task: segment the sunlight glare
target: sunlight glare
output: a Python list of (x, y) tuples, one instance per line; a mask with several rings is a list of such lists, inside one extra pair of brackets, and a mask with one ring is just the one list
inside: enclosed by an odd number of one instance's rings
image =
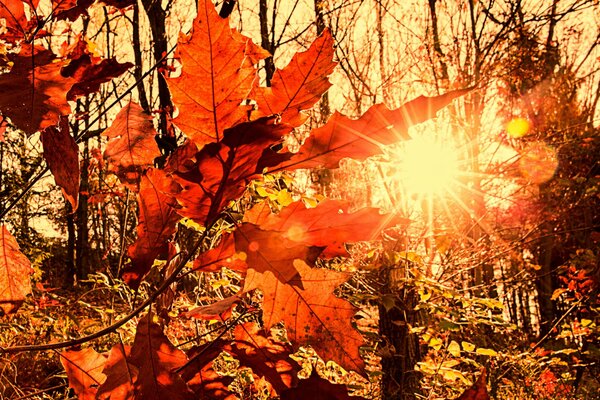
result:
[(405, 143), (403, 153), (400, 159), (400, 178), (408, 193), (423, 195), (440, 195), (449, 189), (455, 181), (458, 175), (458, 166), (456, 149), (450, 145), (427, 139), (415, 138)]

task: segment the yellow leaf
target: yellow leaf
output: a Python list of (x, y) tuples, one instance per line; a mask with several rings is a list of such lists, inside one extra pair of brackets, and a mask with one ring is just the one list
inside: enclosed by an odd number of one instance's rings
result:
[(564, 293), (568, 291), (568, 289), (564, 288), (559, 288), (554, 291), (551, 297), (552, 302), (553, 301), (557, 299)]
[(461, 352), (460, 347), (460, 346), (457, 342), (453, 340), (449, 345), (448, 347), (448, 351), (451, 355), (455, 357), (459, 357)]
[(582, 327), (586, 327), (592, 324), (593, 321), (588, 319), (582, 319), (581, 322), (580, 321)]
[(431, 338), (431, 339), (428, 344), (429, 344), (429, 346), (436, 350), (440, 350), (442, 346), (443, 342), (441, 339), (437, 338), (433, 337), (435, 338)]
[(490, 357), (495, 357), (498, 355), (497, 352), (491, 349), (481, 348), (477, 348), (476, 353), (481, 355), (492, 356)]
[(285, 207), (292, 203), (293, 201), (292, 195), (289, 193), (287, 189), (285, 189), (278, 192), (277, 199), (278, 203)]
[(466, 352), (471, 352), (475, 349), (475, 345), (471, 343), (464, 341), (461, 342), (463, 350), (468, 351)]

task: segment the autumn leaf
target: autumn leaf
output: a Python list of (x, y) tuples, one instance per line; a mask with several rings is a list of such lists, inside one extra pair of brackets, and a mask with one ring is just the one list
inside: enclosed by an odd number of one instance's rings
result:
[(346, 158), (361, 160), (382, 152), (380, 147), (408, 139), (408, 127), (435, 117), (436, 112), (446, 106), (454, 99), (472, 90), (464, 89), (449, 92), (443, 95), (431, 97), (421, 96), (394, 110), (390, 110), (383, 104), (374, 105), (360, 118), (353, 120), (337, 112), (332, 115), (324, 126), (313, 130), (298, 152), (278, 166), (271, 169), (272, 171), (285, 170), (293, 170), (301, 168), (337, 168), (341, 159)]
[(11, 34), (17, 37), (24, 38), (28, 30), (33, 26), (35, 26), (33, 21), (29, 21), (25, 12), (24, 4), (27, 4), (31, 9), (36, 9), (39, 2), (39, 0), (12, 0), (10, 1), (4, 1), (0, 2), (0, 20), (4, 19), (6, 28)]
[(58, 123), (60, 116), (70, 114), (71, 109), (67, 101), (66, 94), (75, 82), (74, 78), (62, 77), (61, 72), (61, 63), (55, 62), (53, 53), (36, 45), (32, 50), (32, 46), (23, 46), (19, 54), (8, 56), (14, 64), (9, 73), (0, 74), (0, 111), (18, 127), (29, 135)]
[(485, 368), (481, 368), (481, 373), (477, 381), (459, 397), (458, 396), (457, 400), (490, 400), (486, 385), (486, 372)]
[(293, 265), (299, 274), (285, 284), (270, 270), (260, 272), (249, 266), (244, 286), (243, 293), (259, 288), (263, 293), (263, 319), (265, 327), (269, 329), (278, 322), (284, 321), (290, 342), (295, 346), (311, 345), (323, 359), (335, 361), (347, 370), (356, 370), (362, 372), (364, 363), (360, 357), (359, 348), (363, 342), (362, 335), (352, 327), (351, 321), (357, 309), (353, 305), (333, 294), (336, 288), (348, 280), (349, 274), (321, 268), (310, 268), (304, 261), (296, 260)]
[(134, 65), (128, 62), (124, 63), (120, 63), (114, 58), (104, 59), (94, 55), (88, 47), (88, 42), (80, 36), (72, 46), (63, 45), (62, 51), (70, 62), (62, 68), (61, 72), (62, 76), (72, 78), (76, 81), (67, 94), (67, 99), (72, 100), (98, 91), (102, 83), (108, 82), (114, 78), (120, 76)]
[(87, 348), (80, 350), (66, 350), (60, 354), (60, 360), (66, 372), (69, 383), (69, 387), (73, 389), (79, 400), (95, 400), (98, 387), (106, 380), (106, 376), (103, 371), (107, 358), (105, 355), (98, 353), (92, 348)]
[[(222, 141), (218, 143), (211, 143), (206, 145), (192, 157), (189, 153), (189, 147), (184, 148), (181, 152), (175, 152), (169, 160), (167, 170), (171, 172), (173, 179), (182, 187), (181, 191), (173, 194), (181, 208), (178, 212), (181, 216), (193, 219), (197, 223), (205, 225), (211, 222), (233, 200), (241, 196), (250, 180), (257, 177), (262, 171), (257, 168), (261, 161), (263, 150), (278, 142), (293, 129), (289, 125), (276, 123), (275, 118), (262, 118), (252, 122), (238, 124), (234, 127), (226, 130)], [(171, 163), (179, 167), (176, 171), (170, 167)]]
[(87, 15), (87, 8), (94, 3), (95, 0), (52, 0), (53, 13), (53, 17), (58, 20), (64, 20), (75, 21), (79, 16), (83, 15)]
[(313, 372), (311, 376), (307, 379), (301, 379), (297, 387), (291, 389), (283, 392), (281, 395), (281, 400), (302, 400), (306, 399), (317, 400), (344, 400), (359, 399), (359, 397), (349, 396), (345, 385), (332, 383), (325, 379), (319, 377), (317, 373)]
[[(314, 246), (308, 246), (296, 243), (286, 238), (278, 232), (268, 231), (259, 229), (256, 225), (246, 223), (238, 227), (234, 233), (236, 250), (243, 252), (246, 256), (246, 263), (255, 271), (259, 273), (271, 272), (280, 282), (287, 283), (297, 276), (298, 272), (293, 262), (298, 259), (305, 261), (308, 265), (313, 265), (323, 248)], [(302, 283), (296, 280), (295, 283)]]
[(285, 207), (277, 214), (271, 213), (267, 203), (261, 203), (245, 214), (244, 220), (257, 225), (263, 230), (280, 232), (284, 238), (309, 246), (317, 246), (324, 247), (323, 257), (347, 256), (347, 252), (344, 247), (344, 243), (373, 240), (378, 238), (384, 229), (399, 224), (408, 224), (408, 220), (392, 214), (380, 214), (379, 209), (366, 207), (354, 212), (349, 212), (349, 204), (343, 201), (331, 200), (325, 200), (313, 208), (309, 208), (300, 200)]
[(215, 302), (209, 305), (197, 307), (184, 313), (183, 315), (188, 318), (193, 318), (207, 320), (214, 320), (218, 319), (225, 320), (231, 315), (231, 310), (234, 305), (240, 301), (239, 295), (234, 295)]
[(157, 324), (152, 322), (152, 315), (148, 314), (138, 322), (136, 334), (128, 362), (136, 367), (140, 371), (134, 384), (136, 396), (145, 400), (158, 400), (169, 399), (173, 400), (192, 399), (193, 395), (179, 374), (174, 371), (178, 368), (182, 367), (188, 360), (184, 352), (174, 347), (164, 334), (162, 328)]
[(200, 272), (212, 272), (219, 271), (223, 266), (236, 271), (245, 272), (247, 266), (243, 257), (236, 252), (234, 236), (230, 234), (224, 234), (218, 244), (214, 248), (200, 254), (193, 262), (193, 270)]
[(139, 373), (138, 368), (127, 363), (127, 358), (129, 357), (131, 350), (130, 346), (125, 346), (121, 344), (116, 344), (111, 350), (102, 372), (106, 377), (105, 381), (97, 390), (97, 399), (102, 400), (134, 400), (134, 388), (133, 384)]
[(200, 396), (199, 398), (236, 400), (238, 397), (232, 394), (228, 387), (233, 380), (233, 378), (219, 374), (213, 367), (213, 360), (221, 353), (222, 349), (230, 349), (230, 343), (222, 339), (218, 339), (193, 348), (187, 352), (191, 361), (181, 373), (184, 379), (193, 392)]
[(276, 70), (271, 81), (271, 87), (257, 87), (251, 96), (258, 102), (258, 109), (252, 116), (280, 115), (282, 122), (295, 126), (301, 125), (307, 118), (301, 111), (310, 109), (316, 104), (331, 85), (328, 78), (337, 64), (332, 60), (334, 55), (333, 42), (330, 31), (326, 29), (311, 45), (308, 50), (295, 54), (287, 66), (280, 70)]
[(256, 63), (258, 59), (267, 57), (268, 53), (257, 48), (250, 39), (230, 28), (228, 20), (220, 18), (211, 0), (199, 0), (198, 5), (198, 15), (194, 22), (192, 34), (179, 40), (177, 53), (182, 63), (181, 76), (169, 79), (169, 86), (174, 103), (179, 110), (179, 114), (173, 122), (193, 141), (200, 147), (206, 143), (222, 139), (224, 130), (246, 119), (251, 106), (242, 104), (247, 98), (257, 77)]
[(0, 307), (5, 314), (16, 311), (25, 298), (31, 291), (31, 285), (29, 276), (33, 273), (30, 261), (27, 258), (20, 250), (18, 243), (8, 230), (4, 224), (1, 224), (0, 251)]
[(176, 225), (180, 218), (176, 211), (177, 206), (170, 194), (179, 189), (173, 181), (167, 177), (165, 172), (151, 167), (141, 178), (140, 189), (138, 196), (139, 216), (137, 229), (138, 239), (128, 248), (128, 254), (131, 259), (131, 264), (125, 268), (122, 276), (124, 281), (133, 288), (137, 288), (142, 279), (150, 269), (155, 259), (161, 254), (167, 254), (167, 242), (176, 230)]
[(146, 169), (152, 166), (154, 159), (161, 154), (155, 139), (157, 133), (152, 123), (152, 117), (146, 113), (137, 103), (130, 102), (120, 111), (110, 127), (104, 131), (103, 135), (109, 138), (104, 155), (109, 164), (109, 170), (115, 173), (121, 181), (137, 193), (141, 173)]
[(41, 137), (44, 153), (44, 157), (54, 177), (56, 184), (61, 187), (62, 192), (65, 198), (71, 205), (73, 212), (78, 209), (78, 201), (80, 182), (79, 149), (73, 137), (71, 136), (67, 119), (63, 117), (58, 127), (54, 126), (49, 127), (42, 131)]

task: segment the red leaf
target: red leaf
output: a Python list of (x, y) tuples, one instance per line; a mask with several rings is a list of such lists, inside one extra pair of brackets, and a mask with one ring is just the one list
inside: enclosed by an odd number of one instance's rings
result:
[(327, 257), (346, 256), (347, 252), (344, 247), (344, 243), (373, 240), (377, 238), (383, 229), (400, 224), (406, 224), (408, 220), (392, 215), (380, 214), (377, 208), (363, 208), (352, 213), (348, 212), (349, 206), (347, 202), (332, 200), (325, 200), (313, 208), (307, 208), (302, 201), (295, 202), (284, 208), (277, 214), (272, 214), (266, 203), (259, 204), (243, 217), (245, 221), (259, 225), (261, 229), (280, 232), (287, 239), (309, 246), (317, 246), (326, 247), (323, 254)]
[(69, 132), (69, 125), (66, 118), (62, 118), (60, 124), (60, 128), (53, 126), (47, 128), (42, 132), (41, 137), (44, 153), (44, 157), (55, 179), (56, 184), (60, 186), (65, 199), (70, 202), (73, 212), (78, 208), (78, 197), (80, 185), (80, 171), (78, 147), (74, 139)]
[(170, 193), (177, 190), (176, 184), (161, 170), (150, 168), (141, 179), (138, 196), (139, 214), (139, 222), (137, 228), (138, 239), (128, 248), (128, 254), (131, 259), (131, 265), (125, 268), (122, 276), (125, 282), (133, 288), (137, 288), (145, 275), (150, 269), (154, 261), (160, 254), (167, 253), (167, 241), (175, 232), (177, 223), (180, 218), (175, 209), (176, 205)]
[(263, 290), (263, 319), (265, 327), (269, 329), (282, 320), (285, 324), (290, 341), (296, 346), (311, 345), (322, 358), (333, 360), (346, 369), (362, 371), (364, 363), (360, 357), (359, 348), (363, 342), (363, 337), (351, 326), (351, 320), (357, 310), (352, 304), (335, 296), (333, 293), (336, 287), (347, 281), (349, 277), (347, 274), (325, 269), (310, 268), (306, 263), (296, 260), (294, 265), (299, 274), (284, 285), (271, 271), (260, 272), (249, 267), (243, 291), (247, 292), (256, 289)]
[(348, 158), (362, 160), (373, 155), (381, 153), (381, 146), (390, 144), (409, 138), (407, 131), (410, 126), (427, 120), (434, 117), (437, 111), (449, 104), (452, 100), (466, 93), (472, 89), (464, 89), (452, 91), (440, 96), (430, 97), (421, 96), (407, 103), (395, 110), (390, 110), (383, 104), (374, 105), (359, 119), (353, 120), (337, 112), (332, 115), (325, 126), (313, 130), (311, 134), (299, 151), (273, 170), (293, 170), (301, 168), (311, 168), (320, 167), (332, 169), (337, 168), (341, 159)]
[(223, 266), (236, 271), (245, 272), (247, 267), (245, 261), (238, 257), (236, 252), (234, 239), (233, 235), (225, 234), (219, 243), (216, 247), (200, 254), (194, 261), (193, 266), (193, 270), (201, 272), (212, 272), (219, 271)]
[(127, 358), (129, 357), (131, 349), (130, 346), (125, 346), (118, 344), (112, 348), (102, 373), (106, 376), (106, 381), (97, 389), (97, 399), (102, 400), (134, 400), (134, 388), (133, 384), (139, 373), (138, 368), (127, 363)]
[(350, 396), (348, 394), (346, 386), (341, 384), (334, 384), (320, 377), (314, 372), (308, 379), (301, 379), (298, 386), (290, 390), (285, 391), (281, 395), (281, 400), (302, 400), (306, 399), (317, 400), (345, 400), (358, 399), (358, 397)]
[(98, 353), (93, 348), (87, 348), (80, 350), (68, 350), (60, 353), (60, 360), (66, 372), (69, 382), (69, 387), (73, 389), (79, 400), (95, 400), (98, 388), (106, 379), (106, 375), (102, 372), (107, 359), (105, 355)]
[(286, 283), (297, 277), (298, 272), (294, 264), (294, 260), (299, 259), (304, 261), (309, 264), (314, 264), (318, 256), (321, 252), (323, 248), (305, 246), (292, 241), (282, 236), (279, 232), (267, 231), (259, 229), (256, 225), (250, 224), (244, 224), (234, 231), (236, 249), (245, 253), (247, 257), (246, 262), (253, 270), (259, 273), (264, 273), (269, 272), (281, 282)]
[(486, 369), (482, 367), (480, 376), (473, 386), (465, 391), (457, 400), (490, 400), (486, 385)]
[(153, 323), (151, 314), (147, 314), (138, 324), (136, 334), (128, 363), (136, 367), (139, 372), (134, 383), (136, 398), (147, 400), (168, 400), (192, 399), (193, 395), (179, 374), (175, 370), (187, 363), (187, 358), (184, 352), (174, 347), (169, 341), (158, 324)]
[(312, 108), (331, 85), (327, 79), (337, 64), (332, 61), (334, 53), (332, 36), (328, 30), (324, 30), (320, 37), (315, 40), (307, 51), (296, 53), (288, 65), (283, 70), (276, 70), (271, 81), (271, 87), (262, 87), (256, 88), (252, 96), (257, 100), (259, 110), (252, 116), (280, 115), (282, 122), (297, 126), (301, 125), (307, 118), (299, 112)]
[(30, 262), (20, 250), (18, 243), (8, 230), (4, 224), (1, 224), (0, 249), (0, 307), (6, 315), (7, 314), (16, 311), (25, 298), (31, 291), (31, 285), (29, 276), (33, 273)]
[(155, 140), (156, 132), (152, 123), (152, 117), (144, 112), (138, 104), (131, 102), (120, 111), (110, 127), (105, 130), (103, 134), (109, 138), (104, 155), (109, 164), (109, 170), (115, 173), (123, 183), (128, 185), (131, 189), (137, 192), (141, 173), (146, 169), (152, 166), (154, 159), (160, 155), (160, 151)]
[(234, 400), (238, 398), (229, 391), (228, 386), (233, 379), (227, 376), (223, 376), (217, 373), (213, 368), (213, 361), (221, 352), (222, 348), (230, 349), (230, 345), (226, 342), (222, 340), (217, 340), (208, 343), (201, 346), (192, 348), (188, 353), (192, 361), (189, 365), (183, 372), (183, 376), (189, 387), (202, 399), (223, 399)]
[(36, 46), (32, 55), (31, 46), (23, 46), (19, 54), (10, 57), (14, 64), (10, 72), (0, 75), (0, 110), (5, 116), (10, 118), (15, 125), (30, 135), (40, 130), (57, 124), (60, 116), (69, 114), (71, 110), (66, 98), (66, 94), (74, 83), (74, 79), (61, 76), (61, 64), (53, 62), (54, 56), (50, 51)]
[(0, 18), (5, 20), (7, 30), (12, 33), (24, 39), (26, 33), (31, 25), (25, 13), (25, 9), (24, 4), (28, 4), (31, 9), (36, 9), (39, 2), (39, 0), (12, 0), (8, 1), (4, 1), (0, 2)]
[(53, 17), (58, 20), (65, 20), (74, 21), (81, 15), (87, 15), (87, 8), (94, 3), (94, 0), (52, 0), (53, 13)]
[(291, 126), (284, 124), (276, 124), (274, 118), (263, 118), (252, 122), (239, 124), (226, 131), (222, 142), (206, 144), (191, 160), (188, 147), (184, 148), (168, 161), (181, 168), (173, 172), (173, 177), (182, 187), (181, 192), (174, 194), (178, 202), (182, 207), (179, 211), (180, 215), (190, 218), (201, 224), (206, 224), (218, 216), (231, 200), (237, 199), (244, 192), (247, 182), (260, 174), (263, 170), (257, 170), (264, 149), (280, 141), (283, 136), (291, 131)]
[(190, 139), (200, 146), (221, 138), (225, 129), (247, 119), (247, 114), (251, 106), (241, 104), (247, 99), (257, 75), (255, 64), (259, 58), (267, 57), (268, 53), (257, 48), (250, 39), (230, 28), (228, 20), (220, 18), (211, 0), (199, 0), (198, 5), (198, 15), (193, 25), (193, 32), (190, 36), (181, 39), (178, 46), (178, 55), (183, 63), (181, 77), (169, 79), (169, 86), (174, 104), (179, 108), (179, 114), (174, 121)]

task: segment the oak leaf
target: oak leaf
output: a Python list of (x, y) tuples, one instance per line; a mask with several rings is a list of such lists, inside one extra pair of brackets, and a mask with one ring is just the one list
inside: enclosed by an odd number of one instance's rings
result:
[(63, 117), (58, 127), (54, 126), (49, 127), (43, 130), (41, 136), (44, 157), (54, 177), (56, 184), (61, 187), (62, 192), (65, 198), (71, 205), (73, 211), (77, 210), (80, 184), (79, 150), (77, 145), (69, 130), (69, 125), (67, 119)]
[(359, 353), (359, 348), (364, 341), (360, 333), (353, 328), (351, 322), (356, 310), (352, 304), (334, 295), (334, 290), (349, 279), (348, 274), (325, 269), (311, 268), (304, 261), (296, 260), (293, 264), (299, 274), (284, 284), (271, 269), (260, 273), (250, 265), (246, 277), (243, 292), (259, 289), (263, 291), (263, 319), (265, 327), (269, 329), (278, 322), (284, 321), (290, 342), (295, 346), (311, 345), (319, 355), (325, 359), (334, 361), (347, 370), (363, 371), (364, 364)]
[[(251, 267), (253, 271), (260, 273), (271, 272), (281, 283), (289, 283), (298, 273), (293, 261), (300, 259), (312, 266), (324, 248), (313, 246), (308, 246), (291, 241), (278, 232), (272, 231), (262, 230), (256, 225), (245, 223), (237, 228), (234, 233), (236, 250), (246, 253), (246, 264)], [(293, 282), (301, 284), (301, 281), (296, 280)]]
[(157, 133), (153, 126), (152, 119), (137, 103), (130, 102), (120, 111), (110, 127), (104, 131), (103, 135), (109, 138), (104, 155), (109, 164), (109, 170), (115, 173), (123, 183), (133, 190), (137, 192), (141, 173), (146, 169), (152, 166), (154, 159), (161, 154), (155, 139)]
[(98, 388), (107, 378), (103, 371), (107, 358), (105, 355), (98, 353), (92, 348), (86, 348), (81, 350), (66, 350), (60, 354), (60, 360), (66, 372), (69, 383), (69, 387), (73, 389), (79, 400), (95, 400)]
[(220, 18), (211, 0), (198, 0), (198, 15), (193, 24), (193, 31), (189, 36), (180, 38), (177, 54), (182, 64), (181, 76), (168, 80), (173, 102), (179, 110), (179, 114), (173, 122), (193, 141), (200, 147), (206, 143), (221, 139), (225, 128), (229, 128), (246, 119), (251, 106), (241, 104), (247, 99), (257, 77), (256, 63), (259, 59), (267, 57), (268, 53), (257, 48), (250, 39), (230, 28), (228, 20)]
[(207, 320), (214, 320), (219, 319), (224, 320), (228, 319), (231, 314), (231, 310), (234, 305), (240, 301), (239, 296), (234, 295), (215, 302), (209, 305), (197, 307), (184, 313), (184, 316), (188, 318), (193, 318)]
[(38, 131), (58, 123), (60, 116), (70, 114), (71, 109), (67, 101), (66, 94), (75, 82), (73, 78), (61, 76), (61, 63), (54, 61), (55, 57), (51, 52), (38, 46), (33, 47), (33, 53), (31, 46), (23, 46), (19, 54), (8, 56), (14, 64), (9, 73), (0, 74), (0, 110), (4, 116), (10, 118), (14, 125), (30, 135)]
[[(216, 218), (231, 201), (241, 196), (245, 189), (248, 182), (258, 176), (263, 171), (258, 169), (261, 162), (263, 150), (282, 140), (283, 136), (289, 133), (293, 127), (286, 124), (277, 123), (275, 118), (262, 118), (255, 121), (238, 124), (234, 127), (226, 130), (222, 141), (217, 143), (210, 143), (206, 145), (192, 157), (189, 151), (189, 145), (179, 152), (175, 152), (169, 160), (167, 170), (171, 172), (173, 178), (181, 187), (181, 191), (173, 194), (177, 201), (181, 206), (179, 212), (181, 216), (193, 219), (197, 223), (206, 225)], [(178, 166), (176, 171), (170, 168), (171, 163)]]
[(105, 381), (97, 390), (97, 399), (102, 400), (132, 400), (135, 398), (134, 393), (134, 383), (139, 373), (138, 367), (126, 363), (131, 351), (131, 347), (118, 344), (112, 348), (106, 361), (102, 372), (106, 377)]
[(301, 111), (310, 109), (316, 104), (331, 85), (328, 78), (337, 64), (332, 60), (334, 55), (333, 40), (329, 30), (325, 30), (311, 45), (309, 49), (303, 52), (296, 53), (286, 67), (274, 72), (270, 87), (257, 87), (251, 96), (258, 102), (258, 110), (252, 116), (261, 116), (279, 114), (282, 122), (295, 126), (301, 125), (307, 118)]
[(11, 0), (9, 1), (4, 1), (0, 2), (0, 20), (4, 19), (6, 28), (12, 36), (23, 38), (25, 38), (27, 31), (34, 26), (33, 21), (28, 20), (25, 10), (24, 4), (27, 4), (30, 8), (35, 10), (40, 0)]
[(392, 214), (380, 214), (379, 209), (366, 207), (354, 212), (349, 212), (349, 204), (343, 201), (331, 200), (325, 200), (313, 208), (309, 208), (301, 201), (294, 202), (281, 210), (278, 214), (271, 213), (267, 203), (261, 203), (245, 214), (244, 221), (255, 224), (264, 230), (280, 232), (284, 238), (309, 246), (318, 246), (326, 248), (321, 255), (327, 257), (346, 256), (347, 252), (344, 247), (344, 243), (373, 240), (378, 237), (383, 229), (400, 224), (407, 224), (408, 220)]
[(27, 258), (20, 250), (18, 243), (8, 230), (4, 224), (1, 223), (0, 233), (0, 307), (5, 314), (16, 311), (25, 298), (31, 291), (31, 285), (29, 276), (34, 272), (30, 262)]
[(374, 105), (358, 119), (351, 119), (337, 112), (333, 114), (325, 125), (312, 131), (311, 135), (307, 139), (298, 152), (275, 168), (271, 171), (321, 167), (330, 169), (337, 168), (341, 159), (346, 158), (361, 160), (382, 152), (380, 147), (409, 139), (408, 128), (413, 125), (435, 117), (436, 112), (446, 106), (454, 99), (472, 90), (464, 89), (449, 92), (443, 95), (431, 97), (421, 96), (394, 110), (390, 110), (383, 104)]
[(128, 254), (131, 259), (131, 264), (125, 268), (122, 275), (123, 279), (129, 286), (136, 288), (150, 269), (155, 259), (160, 255), (168, 252), (167, 242), (176, 230), (176, 226), (181, 217), (177, 214), (176, 205), (171, 194), (179, 189), (173, 180), (162, 170), (150, 168), (143, 175), (140, 182), (140, 190), (137, 196), (138, 200), (139, 212), (137, 231), (138, 236), (136, 240), (128, 249)]
[(131, 353), (127, 360), (128, 364), (135, 366), (139, 372), (134, 383), (136, 398), (147, 400), (162, 400), (166, 399), (177, 400), (194, 398), (192, 393), (182, 378), (175, 370), (187, 363), (188, 359), (184, 352), (176, 348), (169, 341), (158, 324), (152, 322), (152, 315), (148, 314), (139, 321), (134, 342), (131, 348)]
[(214, 248), (200, 254), (193, 262), (193, 270), (200, 272), (212, 272), (219, 271), (223, 266), (233, 270), (241, 272), (245, 272), (247, 268), (246, 262), (241, 255), (236, 252), (234, 236), (230, 234), (224, 234), (221, 238), (220, 242)]

